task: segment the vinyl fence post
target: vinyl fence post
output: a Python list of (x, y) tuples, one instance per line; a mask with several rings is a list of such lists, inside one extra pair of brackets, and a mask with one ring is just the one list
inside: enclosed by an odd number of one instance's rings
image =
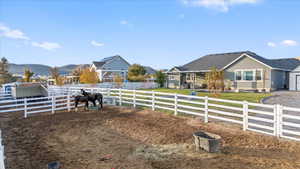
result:
[(177, 107), (178, 101), (178, 97), (177, 92), (174, 96), (174, 113), (176, 117), (178, 114), (178, 110), (177, 112), (178, 106)]
[(70, 104), (71, 100), (69, 99), (71, 99), (70, 94), (68, 91), (67, 100), (67, 104), (68, 112), (72, 111), (71, 110), (71, 105)]
[(205, 112), (204, 117), (204, 122), (207, 123), (208, 123), (208, 96), (205, 96), (204, 102), (205, 106), (204, 104), (205, 108), (204, 106), (205, 111), (204, 114)]
[(243, 130), (246, 131), (248, 127), (248, 103), (249, 102), (245, 101), (243, 103)]
[(123, 90), (119, 89), (119, 106), (122, 106), (122, 91)]
[(52, 114), (56, 113), (55, 112), (55, 96), (52, 96)]
[(135, 109), (136, 106), (136, 90), (133, 90), (133, 105)]
[(27, 98), (24, 98), (24, 117), (27, 118)]
[(281, 137), (282, 135), (282, 120), (283, 106), (278, 104), (277, 107), (277, 137)]
[(278, 112), (277, 110), (278, 106), (276, 105), (275, 105), (274, 104), (273, 109), (274, 123), (273, 124), (274, 130), (274, 134), (273, 132), (274, 136), (277, 136), (278, 134), (278, 128), (277, 130), (278, 126), (277, 128), (278, 124), (277, 123), (278, 119), (277, 121), (278, 115), (277, 116)]
[(108, 90), (108, 93), (107, 94), (109, 98), (111, 96), (111, 92), (109, 88)]
[(152, 91), (152, 111), (155, 111), (155, 93), (156, 92)]

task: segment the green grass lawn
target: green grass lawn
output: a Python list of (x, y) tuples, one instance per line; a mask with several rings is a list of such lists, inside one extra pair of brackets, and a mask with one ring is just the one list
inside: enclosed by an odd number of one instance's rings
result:
[[(202, 92), (197, 92), (197, 95), (200, 96), (206, 96), (216, 98), (231, 100), (244, 101), (246, 101), (256, 103), (260, 103), (260, 100), (271, 95), (270, 93), (235, 93), (221, 93), (217, 95), (213, 94), (214, 93)], [(159, 88), (157, 89), (146, 89), (149, 91), (154, 90), (152, 91), (171, 93), (175, 93), (179, 94), (190, 95), (190, 94), (192, 90), (188, 89), (173, 89)]]

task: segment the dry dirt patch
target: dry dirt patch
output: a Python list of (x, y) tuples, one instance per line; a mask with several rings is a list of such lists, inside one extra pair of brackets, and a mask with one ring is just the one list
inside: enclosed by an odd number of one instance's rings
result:
[[(170, 116), (166, 114), (145, 110), (130, 109), (126, 108), (107, 107), (101, 112), (69, 112), (58, 113), (54, 115), (40, 115), (26, 119), (22, 119), (15, 117), (11, 120), (6, 122), (2, 122), (2, 130), (4, 135), (8, 169), (44, 169), (48, 162), (56, 161), (60, 161), (63, 169), (139, 169), (242, 169), (293, 169), (300, 168), (300, 143), (291, 141), (279, 140), (273, 137), (243, 131), (233, 125), (209, 123), (210, 124), (196, 123), (190, 118)], [(222, 152), (214, 154), (209, 154), (204, 152), (196, 153), (193, 146), (192, 133), (198, 130), (203, 130), (221, 135), (223, 138), (223, 147)]]

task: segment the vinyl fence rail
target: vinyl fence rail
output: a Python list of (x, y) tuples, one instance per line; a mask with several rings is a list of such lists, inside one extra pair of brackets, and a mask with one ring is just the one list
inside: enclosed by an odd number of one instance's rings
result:
[[(186, 114), (203, 117), (205, 123), (206, 123), (212, 120), (217, 121), (222, 121), (236, 124), (241, 126), (243, 130), (247, 130), (275, 136), (300, 141), (300, 109), (278, 105), (271, 105), (247, 102), (248, 101), (237, 101), (206, 97), (183, 95), (179, 94), (150, 91), (121, 89), (99, 88), (93, 87), (95, 88), (82, 88), (91, 93), (102, 93), (105, 100), (113, 100), (114, 103), (120, 106), (147, 107), (153, 110), (165, 110), (175, 114), (173, 115)], [(53, 86), (48, 88), (49, 96), (37, 98), (8, 100), (0, 100), (0, 113), (6, 113), (19, 111), (24, 113), (24, 118), (37, 113), (45, 113), (43, 112), (54, 113), (60, 110), (66, 110), (71, 111), (74, 107), (74, 97), (72, 96), (79, 94), (82, 87), (59, 87)]]

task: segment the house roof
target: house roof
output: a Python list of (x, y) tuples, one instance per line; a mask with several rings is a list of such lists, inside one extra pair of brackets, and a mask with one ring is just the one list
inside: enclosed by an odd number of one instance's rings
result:
[(180, 67), (173, 67), (181, 71), (207, 71), (211, 69), (212, 67), (216, 67), (218, 69), (225, 69), (243, 56), (249, 56), (265, 65), (271, 67), (269, 68), (277, 69), (292, 70), (296, 68), (296, 67), (300, 65), (300, 61), (297, 59), (292, 58), (282, 59), (267, 59), (256, 54), (256, 53), (249, 51), (244, 51), (240, 52), (224, 53), (216, 54), (212, 54), (201, 57)]
[(97, 68), (101, 68), (106, 62), (100, 62), (94, 61), (93, 63)]
[(111, 61), (116, 58), (120, 58), (124, 60), (124, 61), (130, 65), (127, 61), (120, 56), (118, 55), (114, 55), (116, 56), (112, 56), (101, 59), (103, 60), (97, 61), (93, 61), (93, 63), (96, 67), (97, 69), (101, 69), (105, 64)]
[(146, 74), (155, 74), (156, 72), (156, 70), (149, 66), (143, 66), (146, 71)]

